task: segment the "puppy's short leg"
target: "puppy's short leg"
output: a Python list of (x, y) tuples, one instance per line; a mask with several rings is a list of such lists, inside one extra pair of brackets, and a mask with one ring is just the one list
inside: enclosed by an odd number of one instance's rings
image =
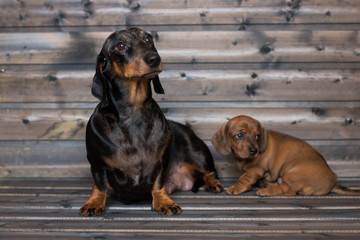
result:
[(152, 208), (160, 214), (173, 215), (180, 214), (182, 210), (181, 210), (180, 206), (175, 203), (169, 196), (166, 189), (165, 184), (160, 184), (160, 176), (158, 176), (154, 184), (152, 191), (152, 199), (153, 197), (152, 204)]
[(255, 168), (257, 167), (249, 169), (243, 174), (242, 174), (234, 185), (226, 189), (227, 194), (233, 195), (237, 195), (247, 191), (251, 189), (253, 184), (255, 184), (260, 177), (263, 176), (264, 172), (265, 171), (260, 168)]
[(263, 188), (257, 191), (256, 194), (260, 196), (295, 196), (296, 194), (296, 192), (292, 190), (288, 184), (284, 183), (283, 183), (276, 187), (271, 187)]
[(283, 176), (283, 177), (278, 186), (270, 185), (257, 191), (256, 194), (260, 196), (295, 196), (299, 190), (303, 188), (303, 180), (301, 180), (304, 174), (295, 172), (290, 172)]
[(205, 184), (204, 187), (207, 192), (211, 192), (216, 193), (222, 192), (224, 187), (223, 186), (218, 179), (215, 178), (214, 175), (216, 173), (212, 172), (204, 175), (203, 179)]
[(104, 213), (105, 205), (106, 201), (107, 193), (110, 187), (108, 186), (105, 192), (101, 192), (94, 183), (93, 188), (91, 194), (89, 198), (82, 208), (79, 209), (79, 213), (82, 215), (94, 216), (93, 215), (97, 216)]
[(262, 180), (258, 183), (261, 188), (266, 188), (275, 187), (279, 186), (279, 183), (277, 182), (271, 182), (264, 180)]

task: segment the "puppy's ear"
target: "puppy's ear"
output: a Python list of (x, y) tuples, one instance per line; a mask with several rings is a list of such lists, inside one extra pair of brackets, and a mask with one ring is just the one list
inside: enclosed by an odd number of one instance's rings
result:
[(213, 136), (212, 139), (212, 143), (217, 151), (221, 154), (223, 155), (227, 155), (231, 153), (231, 148), (229, 144), (228, 137), (227, 138), (228, 127), (227, 123), (224, 123), (217, 131)]
[(268, 136), (267, 132), (264, 127), (262, 127), (259, 123), (260, 127), (260, 137), (259, 152), (260, 154), (264, 153), (267, 147), (268, 141)]
[(92, 88), (91, 89), (92, 95), (99, 99), (101, 101), (105, 100), (106, 102), (106, 95), (107, 85), (106, 80), (103, 74), (104, 69), (107, 67), (107, 60), (105, 56), (101, 53), (97, 56), (96, 67), (96, 72), (93, 78)]
[(163, 88), (160, 82), (159, 76), (158, 75), (152, 79), (154, 90), (157, 94), (163, 94), (165, 93)]

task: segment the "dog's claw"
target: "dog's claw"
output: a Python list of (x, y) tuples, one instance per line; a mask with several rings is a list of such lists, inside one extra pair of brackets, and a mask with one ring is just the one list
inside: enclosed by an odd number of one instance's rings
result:
[(233, 186), (225, 189), (227, 194), (230, 195), (237, 195), (245, 191), (238, 191), (240, 190)]
[(169, 205), (158, 208), (152, 207), (153, 210), (158, 212), (159, 214), (170, 215), (176, 215), (181, 213), (182, 212), (181, 208), (177, 205), (176, 204), (174, 205)]
[(86, 204), (78, 210), (79, 214), (85, 216), (98, 216), (104, 214), (104, 207), (100, 206), (91, 206), (88, 204)]
[(222, 184), (221, 184), (219, 180), (215, 179), (213, 179), (207, 183), (205, 183), (205, 191), (209, 192), (218, 193), (222, 192), (224, 188)]
[(170, 207), (170, 211), (171, 209), (172, 214), (176, 215), (178, 213), (178, 209), (175, 207)]

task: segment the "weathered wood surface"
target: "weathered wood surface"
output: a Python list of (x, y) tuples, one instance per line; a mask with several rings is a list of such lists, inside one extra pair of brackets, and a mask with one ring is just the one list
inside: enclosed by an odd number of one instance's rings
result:
[[(100, 51), (101, 45), (110, 32), (132, 26), (140, 26), (154, 35), (155, 43), (164, 62), (164, 71), (160, 76), (167, 94), (154, 96), (168, 118), (190, 125), (198, 135), (206, 141), (220, 165), (222, 176), (235, 176), (230, 160), (217, 156), (209, 141), (214, 132), (224, 121), (238, 114), (247, 114), (259, 119), (265, 127), (285, 132), (307, 140), (329, 159), (331, 166), (342, 176), (358, 176), (359, 108), (360, 77), (359, 1), (282, 0), (264, 1), (257, 0), (239, 1), (177, 1), (173, 0), (143, 1), (32, 1), (0, 1), (0, 146), (2, 176), (88, 176), (83, 142), (87, 120), (97, 102), (90, 92), (96, 54)], [(25, 170), (32, 167), (35, 174)]]
[[(155, 99), (159, 101), (254, 101), (355, 101), (359, 99), (360, 85), (360, 70), (331, 70), (327, 69), (311, 70), (306, 69), (280, 70), (264, 70), (258, 69), (236, 70), (225, 70), (221, 69), (205, 70), (171, 70), (171, 66), (165, 65), (165, 71), (160, 76), (166, 95), (154, 95)], [(0, 102), (97, 102), (98, 100), (89, 94), (95, 70), (82, 70), (80, 65), (79, 69), (71, 71), (67, 70), (27, 71), (14, 71), (9, 69), (0, 74), (1, 78), (0, 85)]]
[[(0, 151), (4, 160), (2, 160), (0, 171), (0, 177), (21, 177), (25, 176), (30, 177), (65, 178), (91, 177), (90, 166), (87, 160), (84, 141), (62, 141), (0, 141)], [(316, 148), (325, 158), (333, 171), (340, 177), (359, 176), (360, 164), (358, 160), (360, 153), (360, 141), (356, 140), (309, 140), (307, 142)], [(216, 167), (220, 176), (229, 177), (239, 177), (239, 172), (234, 160), (231, 156), (226, 157), (219, 155), (213, 147), (210, 141), (205, 141), (211, 152), (214, 158)]]
[[(273, 239), (323, 239), (356, 239), (360, 233), (360, 213), (359, 196), (348, 196), (331, 194), (327, 196), (317, 197), (283, 197), (265, 198), (257, 197), (254, 190), (238, 196), (229, 196), (224, 193), (218, 194), (212, 194), (206, 193), (202, 190), (196, 194), (189, 192), (181, 192), (173, 194), (172, 198), (183, 207), (183, 212), (180, 216), (167, 217), (161, 216), (152, 211), (149, 203), (126, 205), (119, 202), (109, 194), (106, 215), (98, 217), (82, 217), (77, 214), (77, 210), (87, 199), (91, 190), (92, 180), (88, 179), (68, 179), (64, 180), (22, 179), (15, 180), (4, 179), (0, 181), (0, 238), (5, 239), (17, 239), (25, 237), (26, 239), (67, 238), (74, 237), (81, 239), (88, 237), (99, 237), (109, 239), (122, 237), (129, 238), (185, 239), (194, 239), (201, 238), (218, 239), (237, 238), (257, 239), (265, 237)], [(360, 182), (358, 178), (343, 178), (339, 182), (349, 187), (360, 188)], [(234, 183), (234, 179), (223, 179), (224, 186), (230, 186)]]
[[(197, 63), (220, 62), (261, 62), (265, 63), (272, 62), (358, 62), (360, 58), (359, 30), (347, 31), (329, 31), (325, 30), (309, 31), (270, 31), (219, 31), (215, 33), (211, 31), (202, 31), (190, 32), (179, 31), (155, 32), (156, 47), (165, 63)], [(92, 32), (88, 33), (78, 32), (60, 32), (42, 33), (23, 32), (19, 33), (0, 33), (0, 48), (4, 50), (0, 56), (0, 64), (60, 64), (93, 63), (102, 46), (104, 40), (112, 32)]]
[(57, 26), (65, 28), (71, 26), (88, 26), (99, 25), (122, 26), (145, 25), (206, 25), (229, 24), (237, 25), (258, 24), (284, 24), (331, 23), (358, 23), (360, 19), (359, 13), (360, 7), (357, 0), (337, 1), (338, 0), (324, 1), (318, 0), (314, 1), (308, 0), (299, 1), (295, 0), (255, 1), (207, 1), (203, 0), (181, 1), (152, 1), (148, 0), (136, 1), (103, 1), (99, 2), (83, 1), (13, 1), (0, 1), (1, 15), (0, 21), (5, 26), (11, 27), (16, 26), (20, 27), (39, 26)]
[(175, 193), (172, 198), (184, 208), (183, 215), (171, 217), (160, 216), (150, 210), (150, 204), (124, 205), (109, 197), (106, 215), (95, 218), (79, 217), (76, 210), (89, 198), (92, 184), (90, 169), (86, 156), (84, 136), (86, 123), (98, 101), (90, 93), (96, 58), (106, 37), (113, 31), (130, 27), (140, 27), (154, 35), (155, 43), (164, 63), (164, 70), (160, 75), (166, 95), (153, 95), (168, 118), (187, 124), (205, 141), (214, 157), (218, 172), (226, 186), (230, 186), (240, 174), (232, 158), (220, 156), (213, 147), (210, 140), (217, 128), (228, 119), (239, 114), (247, 114), (259, 119), (266, 128), (278, 130), (304, 139), (321, 153), (338, 176), (343, 185), (360, 189), (360, 34), (360, 1), (356, 0), (240, 0), (236, 1), (208, 0), (134, 0), (74, 1), (0, 0), (0, 239), (113, 239), (124, 238), (147, 239), (310, 239), (358, 239), (360, 235), (360, 212), (359, 197), (334, 195), (318, 197), (260, 198), (252, 191), (240, 196), (228, 196), (224, 193), (216, 195), (204, 193)]
[[(346, 108), (341, 109), (335, 108), (289, 109), (283, 108), (279, 109), (275, 108), (271, 109), (245, 109), (233, 108), (223, 109), (193, 108), (189, 109), (175, 108), (166, 108), (162, 110), (167, 118), (190, 126), (200, 138), (207, 140), (211, 139), (213, 135), (220, 126), (235, 115), (250, 115), (257, 119), (267, 128), (284, 132), (305, 139), (358, 139), (359, 126), (358, 121), (360, 113), (360, 109)], [(6, 109), (0, 111), (0, 125), (3, 130), (1, 135), (0, 140), (72, 140), (83, 140), (85, 135), (85, 126), (94, 109), (81, 109), (77, 110), (69, 109), (34, 109), (30, 110), (26, 109), (18, 110)]]

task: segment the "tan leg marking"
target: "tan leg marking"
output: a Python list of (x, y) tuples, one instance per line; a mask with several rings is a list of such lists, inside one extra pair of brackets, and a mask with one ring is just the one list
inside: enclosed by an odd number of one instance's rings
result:
[(153, 210), (157, 211), (159, 214), (172, 215), (180, 214), (181, 210), (180, 206), (175, 203), (169, 196), (166, 189), (165, 185), (160, 188), (159, 187), (159, 176), (158, 176), (153, 187), (152, 192), (152, 198), (153, 196), (152, 205)]
[(212, 172), (204, 175), (203, 179), (205, 183), (205, 185), (204, 187), (207, 192), (219, 193), (223, 191), (224, 188), (220, 181), (218, 179), (214, 178), (214, 172)]
[(107, 193), (110, 187), (111, 186), (108, 186), (106, 191), (102, 192), (98, 189), (96, 185), (94, 183), (93, 188), (91, 194), (89, 198), (85, 204), (79, 209), (79, 213), (82, 215), (93, 216), (93, 215), (97, 216), (104, 213), (105, 205), (106, 201)]

